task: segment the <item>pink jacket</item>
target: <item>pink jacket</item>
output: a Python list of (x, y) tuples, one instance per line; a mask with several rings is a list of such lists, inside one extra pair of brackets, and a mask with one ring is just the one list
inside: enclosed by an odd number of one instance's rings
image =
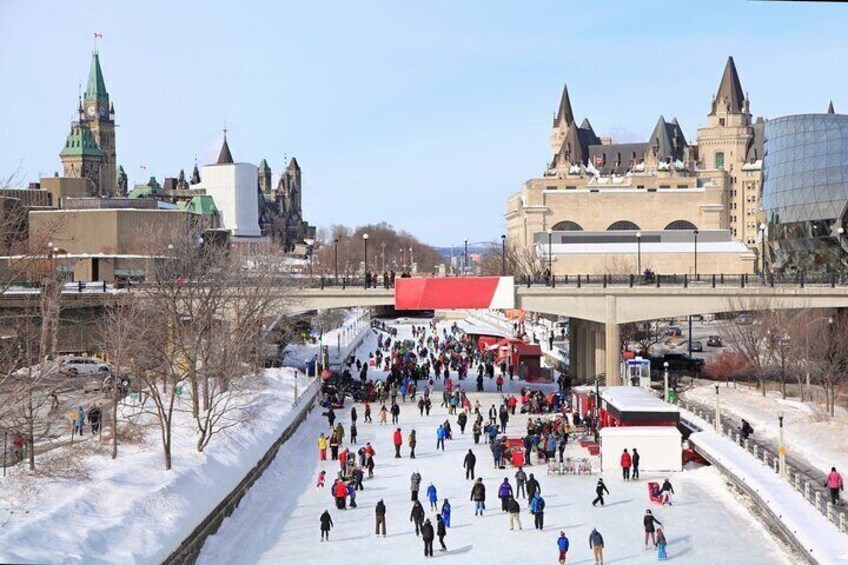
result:
[(829, 488), (834, 488), (834, 489), (843, 487), (843, 480), (840, 474), (836, 471), (832, 471), (828, 476), (826, 482), (826, 486)]

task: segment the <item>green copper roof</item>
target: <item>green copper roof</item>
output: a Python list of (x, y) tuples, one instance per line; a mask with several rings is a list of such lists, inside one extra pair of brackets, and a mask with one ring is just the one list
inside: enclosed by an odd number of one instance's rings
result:
[(87, 126), (74, 123), (71, 128), (71, 130), (67, 137), (65, 146), (60, 153), (60, 157), (71, 156), (88, 156), (101, 157), (102, 153), (97, 144), (91, 131)]
[(105, 83), (100, 65), (98, 51), (92, 52), (92, 59), (87, 88), (85, 94), (85, 100), (108, 101), (108, 94), (106, 90)]
[(269, 171), (270, 173), (270, 168), (268, 164), (267, 163), (266, 159), (262, 159), (258, 167), (259, 171)]
[(217, 209), (215, 205), (213, 197), (210, 195), (196, 195), (190, 199), (181, 201), (178, 204), (178, 209), (183, 210), (200, 215), (213, 215), (217, 213)]
[(165, 191), (158, 182), (155, 177), (151, 177), (147, 184), (139, 185), (135, 185), (134, 189), (126, 196), (129, 198), (143, 198), (155, 195), (166, 195)]

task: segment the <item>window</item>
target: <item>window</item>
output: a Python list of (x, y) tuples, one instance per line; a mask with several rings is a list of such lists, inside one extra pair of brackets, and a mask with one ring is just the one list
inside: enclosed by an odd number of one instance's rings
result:
[(678, 184), (677, 187), (679, 189), (685, 189), (689, 187), (685, 184)]
[(670, 185), (659, 185), (659, 188), (662, 189), (669, 189), (670, 187)]
[(724, 166), (724, 153), (722, 152), (719, 152), (715, 153), (715, 168), (718, 169), (722, 169)]
[(566, 220), (557, 223), (551, 228), (555, 231), (583, 231), (583, 227), (575, 222)]
[(576, 190), (577, 187), (574, 185), (568, 185), (564, 187), (566, 188), (564, 189), (569, 190)]
[(698, 228), (692, 223), (688, 221), (684, 220), (677, 220), (668, 224), (664, 229), (667, 230), (681, 230), (692, 231)]
[(725, 124), (725, 119), (723, 118), (719, 118), (719, 124), (720, 126), (724, 126)]
[(546, 186), (546, 190), (555, 190), (558, 188), (555, 186)]
[(637, 230), (640, 230), (639, 226), (634, 223), (630, 221), (625, 220), (621, 220), (613, 223), (607, 229), (607, 231)]

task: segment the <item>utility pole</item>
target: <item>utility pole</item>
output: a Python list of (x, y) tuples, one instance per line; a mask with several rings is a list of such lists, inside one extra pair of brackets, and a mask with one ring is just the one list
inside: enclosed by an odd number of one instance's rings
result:
[(720, 411), (719, 392), (720, 386), (715, 384), (715, 431), (721, 435)]

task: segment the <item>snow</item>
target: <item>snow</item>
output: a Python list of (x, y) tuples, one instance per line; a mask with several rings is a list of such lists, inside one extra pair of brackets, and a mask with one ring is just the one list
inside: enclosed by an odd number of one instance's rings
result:
[(283, 365), (302, 369), (319, 354), (321, 344), (328, 346), (329, 366), (336, 366), (344, 359), (348, 357), (362, 341), (367, 334), (371, 332), (370, 328), (369, 313), (364, 309), (358, 308), (349, 310), (342, 326), (325, 332), (320, 338), (320, 343), (292, 344), (285, 347)]
[(624, 386), (617, 386), (615, 387), (601, 387), (600, 391), (601, 399), (607, 402), (622, 411), (637, 412), (673, 413), (679, 411), (676, 407), (664, 402), (656, 397), (650, 392), (640, 387)]
[[(548, 475), (544, 466), (536, 464), (526, 470), (537, 475), (547, 504), (544, 531), (534, 531), (526, 500), (521, 499), (523, 531), (511, 531), (494, 492), (504, 477), (513, 477), (516, 469), (494, 470), (486, 445), (475, 446), (468, 430), (464, 436), (454, 424), (454, 440), (448, 441), (445, 452), (435, 451), (435, 428), (448, 417), (436, 400), (430, 417), (420, 417), (410, 402), (401, 405), (400, 425), (405, 439), (411, 428), (418, 434), (417, 459), (410, 459), (405, 445), (400, 460), (392, 457), (391, 435), (395, 427), (363, 423), (361, 405), (358, 425), (360, 444), (370, 441), (377, 451), (375, 475), (357, 495), (358, 509), (336, 510), (327, 487), (315, 488), (317, 472), (325, 469), (329, 478), (335, 475), (336, 463), (318, 461), (316, 439), (328, 426), (317, 409), (281, 450), (273, 463), (215, 535), (205, 543), (198, 564), (285, 563), (318, 564), (365, 560), (369, 563), (424, 563), (423, 543), (416, 538), (410, 520), (409, 476), (417, 469), (422, 476), (421, 496), (432, 481), (439, 493), (439, 499), (449, 498), (453, 507), (451, 527), (445, 541), (450, 551), (435, 555), (453, 563), (485, 563), (552, 562), (556, 557), (556, 538), (564, 530), (571, 540), (569, 563), (593, 563), (588, 545), (588, 536), (594, 526), (604, 535), (606, 563), (655, 563), (655, 552), (643, 549), (642, 516), (648, 504), (646, 481), (670, 478), (678, 494), (670, 508), (652, 505), (654, 514), (665, 524), (671, 560), (682, 556), (685, 563), (787, 564), (796, 562), (740, 504), (716, 469), (706, 468), (669, 474), (644, 474), (641, 481), (623, 482), (617, 474), (604, 477), (611, 492), (605, 507), (591, 507), (597, 476)], [(462, 461), (469, 448), (477, 454), (476, 470), (487, 486), (487, 508), (484, 517), (474, 517), (469, 497), (471, 482), (464, 479)], [(387, 537), (374, 537), (374, 505), (381, 498), (387, 506)], [(328, 508), (335, 524), (328, 543), (319, 543), (318, 516)], [(499, 400), (492, 381), (485, 379), (486, 393), (468, 393), (472, 403), (478, 399), (485, 408)], [(509, 423), (508, 436), (521, 437), (527, 419), (517, 414)], [(589, 453), (571, 440), (565, 456), (584, 457)], [(374, 346), (374, 337), (369, 337), (358, 355), (363, 359)], [(347, 430), (349, 406), (337, 413)], [(517, 391), (523, 383), (506, 381), (506, 392)], [(400, 326), (399, 337), (409, 336), (409, 326)], [(371, 378), (382, 373), (369, 371)]]
[[(830, 418), (822, 407), (794, 399), (782, 399), (778, 392), (768, 392), (764, 398), (760, 391), (743, 388), (724, 387), (720, 388), (721, 409), (748, 421), (755, 430), (755, 435), (776, 439), (778, 435), (778, 413), (782, 412), (784, 416), (784, 442), (789, 452), (795, 452), (819, 470), (823, 477), (834, 466), (844, 474), (848, 467), (848, 411), (837, 406), (835, 418)], [(687, 391), (686, 396), (710, 407), (714, 405), (715, 389), (710, 385)]]
[(173, 425), (173, 470), (164, 471), (157, 426), (146, 428), (144, 443), (120, 444), (118, 459), (110, 460), (108, 447), (96, 447), (91, 438), (37, 457), (37, 465), (43, 471), (35, 476), (29, 475), (22, 466), (11, 468), (4, 482), (4, 495), (0, 504), (0, 563), (155, 563), (165, 559), (200, 522), (242, 479), (270, 447), (293, 418), (292, 405), (296, 379), (301, 396), (306, 392), (307, 379), (291, 369), (269, 369), (251, 392), (255, 396), (244, 423), (213, 439), (204, 454), (196, 452), (196, 439), (190, 414), (181, 414)]

